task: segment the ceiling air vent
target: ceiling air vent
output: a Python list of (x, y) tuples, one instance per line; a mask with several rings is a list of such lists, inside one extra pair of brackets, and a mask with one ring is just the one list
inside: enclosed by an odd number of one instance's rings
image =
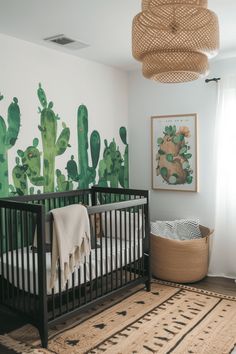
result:
[(43, 39), (48, 42), (49, 42), (65, 47), (69, 49), (76, 49), (74, 50), (85, 48), (89, 46), (89, 45), (79, 41), (69, 38), (62, 34), (57, 35), (49, 37)]

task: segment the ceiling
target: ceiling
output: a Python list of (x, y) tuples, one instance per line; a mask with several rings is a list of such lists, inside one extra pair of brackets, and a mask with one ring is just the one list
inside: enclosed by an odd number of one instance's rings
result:
[[(0, 33), (19, 38), (34, 43), (46, 46), (84, 58), (127, 70), (131, 70), (139, 66), (132, 57), (131, 50), (131, 26), (133, 17), (140, 11), (141, 0), (26, 0), (0, 0)], [(220, 54), (217, 58), (230, 57), (236, 55), (236, 23), (235, 19), (236, 7), (236, 0), (209, 0), (209, 8), (217, 13), (220, 21), (221, 49)], [(73, 39), (89, 44), (89, 47), (78, 50), (74, 50), (61, 47), (56, 44), (44, 42), (43, 38), (52, 36), (57, 34), (63, 34)]]

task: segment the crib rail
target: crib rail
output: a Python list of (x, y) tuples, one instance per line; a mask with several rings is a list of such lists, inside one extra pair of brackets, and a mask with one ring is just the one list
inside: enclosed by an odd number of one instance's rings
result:
[(46, 213), (52, 209), (66, 206), (68, 205), (81, 203), (85, 205), (92, 205), (92, 189), (85, 189), (83, 190), (78, 190), (63, 192), (48, 193), (42, 194), (30, 195), (18, 196), (9, 198), (10, 201), (15, 201), (43, 205), (45, 206), (45, 211)]

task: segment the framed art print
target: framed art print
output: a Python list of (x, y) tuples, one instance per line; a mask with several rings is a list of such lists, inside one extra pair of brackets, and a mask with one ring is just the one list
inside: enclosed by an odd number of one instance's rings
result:
[(195, 192), (198, 192), (197, 149), (197, 114), (184, 114), (182, 115), (157, 116), (151, 117), (152, 158), (152, 188), (159, 190), (190, 191)]

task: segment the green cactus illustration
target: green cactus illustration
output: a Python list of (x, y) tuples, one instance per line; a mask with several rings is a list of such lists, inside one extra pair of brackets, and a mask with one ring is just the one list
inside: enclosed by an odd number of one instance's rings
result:
[(45, 93), (40, 83), (39, 87), (37, 92), (39, 100), (43, 109), (39, 108), (39, 112), (41, 117), (40, 125), (38, 127), (41, 133), (43, 149), (43, 164), (44, 188), (44, 192), (53, 192), (55, 188), (55, 158), (58, 156), (63, 154), (69, 145), (70, 129), (66, 127), (65, 123), (61, 123), (63, 128), (58, 138), (57, 137), (57, 121), (60, 119), (58, 115), (55, 115), (54, 111), (52, 110), (53, 106), (52, 102), (47, 103), (47, 98)]
[(18, 157), (16, 157), (16, 165), (12, 172), (12, 176), (15, 188), (16, 194), (21, 195), (29, 194), (33, 194), (34, 190), (35, 189), (31, 186), (28, 192), (28, 178), (32, 185), (37, 186), (44, 186), (44, 176), (40, 176), (41, 166), (41, 154), (37, 147), (39, 142), (36, 137), (33, 141), (33, 145), (28, 147), (25, 151), (17, 150)]
[[(19, 132), (20, 128), (20, 110), (18, 104), (18, 99), (14, 96), (13, 101), (10, 105), (9, 104), (7, 118), (8, 124), (8, 128), (4, 120), (0, 115), (0, 197), (4, 197), (9, 195), (9, 191), (8, 168), (8, 150), (14, 146), (18, 137)], [(2, 100), (4, 96), (0, 95), (0, 100)]]
[(105, 147), (103, 155), (103, 159), (99, 161), (99, 180), (98, 185), (101, 186), (108, 186), (108, 182), (110, 183), (110, 187), (114, 187), (114, 188), (118, 187), (119, 183), (119, 178), (120, 172), (122, 165), (123, 161), (118, 145), (117, 147), (114, 138), (113, 140), (108, 146), (108, 144), (107, 140), (104, 141)]
[(92, 166), (89, 166), (89, 162), (88, 151), (89, 147), (88, 138), (88, 111), (86, 105), (80, 105), (78, 109), (77, 116), (77, 123), (78, 145), (78, 165), (76, 162), (73, 155), (71, 156), (71, 160), (67, 162), (67, 167), (66, 167), (69, 179), (79, 183), (79, 188), (84, 189), (89, 188), (90, 183), (94, 184), (96, 179), (96, 170), (99, 159), (101, 142), (99, 133), (95, 130), (91, 133), (90, 138), (90, 150), (91, 154)]
[(71, 181), (67, 181), (65, 175), (63, 175), (61, 171), (58, 168), (56, 171), (56, 176), (57, 186), (56, 191), (61, 192), (68, 191), (73, 189), (73, 182)]
[(125, 127), (121, 127), (119, 131), (120, 137), (122, 141), (126, 146), (123, 158), (116, 143), (114, 139), (109, 145), (106, 139), (104, 142), (105, 146), (103, 155), (103, 159), (99, 163), (99, 178), (98, 185), (102, 187), (106, 187), (108, 186), (116, 188), (120, 185), (124, 188), (129, 188), (129, 168), (128, 149), (127, 136), (127, 132)]
[(20, 195), (24, 195), (28, 194), (28, 183), (26, 171), (27, 170), (27, 166), (26, 165), (22, 165), (21, 166), (19, 157), (16, 157), (16, 166), (13, 168), (12, 173), (13, 182), (15, 187), (15, 194)]
[(69, 179), (70, 179), (75, 182), (79, 182), (79, 178), (78, 167), (76, 161), (74, 159), (74, 155), (71, 155), (71, 158), (67, 163), (66, 169), (68, 174)]
[(129, 150), (127, 140), (127, 132), (125, 127), (120, 127), (119, 133), (121, 138), (122, 142), (126, 145), (124, 155), (124, 165), (120, 167), (119, 180), (120, 185), (124, 188), (129, 188)]
[(38, 148), (39, 141), (36, 137), (33, 141), (33, 145), (28, 147), (25, 151), (19, 150), (17, 152), (18, 155), (21, 159), (21, 163), (24, 168), (26, 174), (30, 181), (32, 185), (37, 186), (43, 186), (45, 182), (45, 178), (44, 177), (40, 175), (41, 169), (41, 153)]

